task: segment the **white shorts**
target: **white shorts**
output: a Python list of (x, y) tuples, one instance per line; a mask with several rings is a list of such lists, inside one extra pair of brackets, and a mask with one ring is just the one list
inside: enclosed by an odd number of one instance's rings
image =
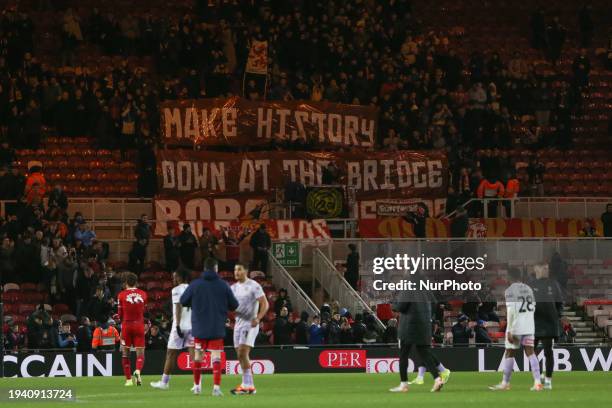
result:
[(194, 339), (191, 330), (182, 331), (183, 337), (179, 337), (175, 327), (173, 327), (170, 333), (167, 345), (167, 349), (174, 350), (181, 350), (185, 348), (189, 348), (194, 347)]
[(518, 340), (514, 343), (510, 343), (507, 338), (507, 335), (505, 338), (505, 348), (508, 349), (520, 349), (522, 345), (523, 346), (529, 346), (533, 347), (534, 345), (535, 336), (533, 335), (515, 335), (514, 337)]
[(252, 327), (250, 323), (246, 323), (239, 326), (235, 326), (233, 334), (234, 347), (238, 347), (240, 345), (246, 345), (254, 348), (256, 338), (259, 332), (259, 326)]

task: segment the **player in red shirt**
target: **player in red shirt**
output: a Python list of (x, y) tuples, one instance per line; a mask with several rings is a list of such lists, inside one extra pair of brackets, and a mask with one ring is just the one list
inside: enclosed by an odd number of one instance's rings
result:
[[(125, 277), (125, 282), (126, 288), (118, 294), (118, 313), (121, 320), (121, 339), (122, 361), (123, 368), (126, 379), (125, 386), (141, 385), (141, 371), (144, 365), (145, 336), (144, 317), (144, 312), (147, 299), (147, 294), (136, 287), (137, 283), (137, 276), (133, 273), (127, 273)], [(130, 354), (131, 346), (135, 348), (137, 356), (136, 363), (136, 368), (132, 379), (131, 370)]]

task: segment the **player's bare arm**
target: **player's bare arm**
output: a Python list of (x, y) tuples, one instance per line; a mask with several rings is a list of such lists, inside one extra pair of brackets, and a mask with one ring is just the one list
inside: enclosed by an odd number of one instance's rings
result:
[(269, 308), (269, 303), (266, 297), (262, 296), (257, 299), (257, 300), (259, 304), (259, 310), (255, 319), (252, 320), (251, 325), (253, 327), (257, 327), (266, 314)]

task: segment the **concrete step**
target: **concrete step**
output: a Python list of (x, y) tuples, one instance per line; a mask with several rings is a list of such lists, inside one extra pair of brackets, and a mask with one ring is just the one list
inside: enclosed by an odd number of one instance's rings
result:
[(590, 327), (590, 325), (583, 321), (578, 321), (576, 322), (572, 322), (572, 325), (575, 329), (580, 328)]
[(573, 324), (575, 323), (573, 322), (578, 322), (583, 321), (582, 317), (576, 316), (563, 316), (565, 317)]
[(592, 328), (587, 326), (579, 327), (574, 326), (574, 330), (578, 333), (591, 332), (593, 332), (593, 330)]
[(576, 339), (576, 342), (583, 343), (589, 343), (596, 344), (601, 342), (601, 338), (579, 338), (581, 339)]
[(576, 311), (569, 311), (563, 310), (561, 314), (563, 316), (567, 316), (567, 317), (571, 316), (575, 316), (577, 315)]

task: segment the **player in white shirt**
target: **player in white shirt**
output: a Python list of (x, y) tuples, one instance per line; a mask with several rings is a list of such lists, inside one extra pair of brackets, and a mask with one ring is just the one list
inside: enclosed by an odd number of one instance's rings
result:
[(170, 373), (174, 366), (180, 351), (187, 347), (193, 359), (194, 343), (194, 339), (191, 332), (191, 309), (180, 304), (180, 297), (188, 286), (189, 278), (189, 271), (185, 269), (180, 268), (173, 273), (173, 279), (175, 286), (172, 290), (172, 308), (173, 312), (172, 327), (167, 345), (166, 357), (162, 376), (160, 381), (150, 382), (151, 387), (164, 390), (169, 389)]
[(538, 359), (534, 351), (535, 327), (534, 315), (536, 303), (533, 291), (529, 286), (521, 282), (521, 272), (515, 268), (509, 268), (508, 275), (512, 283), (505, 291), (505, 300), (507, 312), (507, 322), (505, 342), (505, 351), (503, 365), (503, 377), (502, 382), (494, 386), (488, 387), (492, 390), (510, 390), (510, 380), (515, 362), (515, 356), (520, 348), (523, 347), (525, 353), (529, 359), (532, 373), (534, 380), (532, 391), (541, 391), (543, 388), (540, 378), (540, 368)]
[(243, 265), (237, 264), (234, 271), (234, 275), (237, 282), (231, 287), (234, 294), (239, 303), (239, 307), (236, 311), (236, 318), (234, 328), (234, 344), (242, 371), (242, 383), (230, 392), (235, 395), (250, 394), (256, 394), (253, 378), (249, 354), (255, 343), (256, 338), (259, 332), (259, 324), (267, 312), (269, 307), (268, 301), (260, 284), (253, 280), (248, 278), (248, 271)]

